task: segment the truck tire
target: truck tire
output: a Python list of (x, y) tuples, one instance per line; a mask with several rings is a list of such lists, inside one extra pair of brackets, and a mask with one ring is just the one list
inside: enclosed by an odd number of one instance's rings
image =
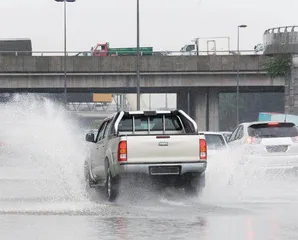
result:
[(112, 177), (112, 175), (109, 167), (107, 167), (106, 174), (106, 179), (105, 192), (107, 199), (109, 202), (113, 202), (118, 196), (119, 191), (118, 182), (116, 179), (117, 178)]

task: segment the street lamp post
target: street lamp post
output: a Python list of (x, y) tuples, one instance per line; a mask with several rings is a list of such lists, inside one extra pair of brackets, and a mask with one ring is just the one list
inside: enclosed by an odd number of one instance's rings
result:
[(140, 30), (139, 13), (139, 0), (137, 0), (137, 58), (136, 63), (137, 81), (137, 110), (140, 110)]
[(236, 123), (238, 126), (239, 122), (239, 72), (240, 56), (240, 51), (239, 47), (240, 43), (240, 36), (239, 31), (240, 33), (240, 28), (245, 28), (248, 26), (246, 25), (239, 25), (237, 29), (237, 81), (236, 98)]
[(67, 69), (66, 62), (67, 52), (66, 48), (67, 42), (67, 17), (66, 19), (67, 13), (67, 2), (74, 2), (77, 0), (54, 0), (57, 2), (63, 2), (64, 4), (64, 101), (65, 107), (67, 104)]

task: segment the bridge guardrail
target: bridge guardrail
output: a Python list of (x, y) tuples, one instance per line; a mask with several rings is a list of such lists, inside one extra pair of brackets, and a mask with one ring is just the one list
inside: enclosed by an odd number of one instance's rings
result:
[[(0, 51), (0, 56), (64, 56), (64, 51)], [(167, 51), (153, 51), (153, 56), (196, 56), (198, 52), (189, 52), (173, 51), (169, 51), (165, 50)], [(237, 55), (237, 50), (233, 50), (227, 51), (228, 50), (224, 50), (220, 51), (216, 51), (214, 54), (210, 54), (210, 51), (201, 51), (199, 52), (199, 56), (214, 55)], [(239, 55), (262, 55), (262, 53), (258, 53), (253, 50), (241, 50)], [(77, 54), (84, 51), (68, 51), (67, 50), (66, 55), (70, 57), (70, 56), (74, 57)], [(142, 55), (142, 52), (140, 52), (140, 55)], [(76, 57), (80, 57), (82, 56), (78, 56)], [(87, 57), (89, 56), (85, 56), (83, 57)]]

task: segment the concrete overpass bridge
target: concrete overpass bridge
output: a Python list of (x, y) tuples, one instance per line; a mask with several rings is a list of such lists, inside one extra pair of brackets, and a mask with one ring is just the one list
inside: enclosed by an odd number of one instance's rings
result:
[[(142, 79), (141, 84), (143, 92), (149, 92), (153, 89), (159, 89), (158, 92), (167, 91), (174, 88), (187, 87), (230, 87), (235, 86), (237, 65), (236, 57), (232, 55), (216, 56), (174, 56), (164, 57), (152, 56), (142, 57), (140, 70)], [(135, 64), (136, 66), (135, 57), (131, 56), (125, 56), (121, 57), (67, 57), (67, 71), (68, 91), (73, 92), (88, 92), (90, 89), (102, 92), (124, 92), (135, 92), (136, 81)], [(0, 83), (1, 91), (62, 92), (64, 84), (64, 78), (63, 57), (53, 56), (0, 56)], [(258, 55), (243, 55), (240, 59), (239, 69), (241, 78), (241, 85), (246, 87), (253, 86), (263, 87), (272, 86), (279, 86), (283, 84), (283, 81), (279, 79), (270, 79), (263, 70), (266, 57)]]
[[(206, 56), (147, 56), (141, 57), (141, 93), (177, 93), (177, 107), (185, 110), (200, 123), (200, 129), (205, 131), (207, 124), (213, 130), (218, 130), (218, 96), (220, 92), (235, 92), (237, 80), (237, 56), (229, 55), (210, 55)], [(110, 57), (73, 57), (66, 58), (68, 92), (126, 93), (136, 93), (136, 58), (132, 56)], [(64, 78), (63, 57), (57, 56), (0, 56), (0, 92), (63, 92)], [(285, 79), (281, 78), (272, 79), (262, 70), (267, 57), (258, 55), (241, 55), (239, 67), (240, 92), (267, 91), (271, 92), (284, 91)]]

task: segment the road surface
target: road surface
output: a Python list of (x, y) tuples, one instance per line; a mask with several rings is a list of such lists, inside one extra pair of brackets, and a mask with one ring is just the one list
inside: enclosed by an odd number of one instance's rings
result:
[[(208, 161), (206, 188), (199, 198), (186, 198), (181, 191), (170, 189), (158, 193), (147, 187), (127, 186), (122, 190), (117, 201), (113, 204), (107, 203), (98, 193), (87, 194), (83, 180), (83, 166), (87, 147), (84, 142), (83, 129), (78, 129), (73, 121), (63, 110), (50, 101), (25, 96), (0, 108), (0, 144), (5, 143), (5, 149), (0, 149), (0, 239), (11, 240), (48, 240), (61, 239), (65, 240), (146, 239), (166, 239), (247, 240), (283, 240), (298, 239), (298, 217), (296, 213), (298, 206), (297, 178), (284, 178), (279, 174), (268, 179), (261, 176), (244, 175), (235, 168), (229, 158), (223, 154)], [(232, 173), (234, 177), (234, 184), (229, 184), (228, 178)]]

